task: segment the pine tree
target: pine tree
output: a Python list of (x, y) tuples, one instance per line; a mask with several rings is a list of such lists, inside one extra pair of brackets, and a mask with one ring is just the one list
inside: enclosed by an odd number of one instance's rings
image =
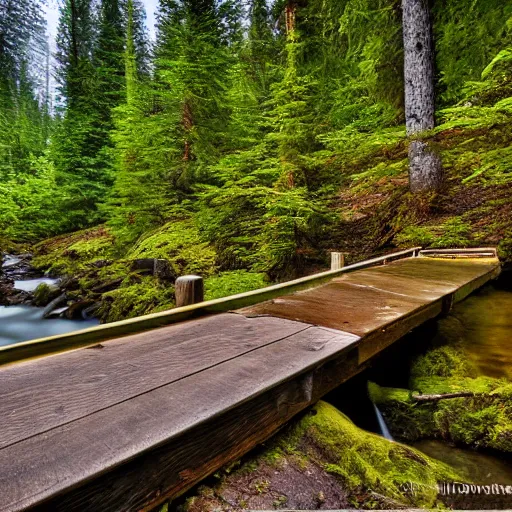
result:
[[(125, 97), (125, 63), (124, 54), (125, 50), (126, 30), (124, 6), (120, 0), (101, 0), (99, 18), (99, 32), (94, 47), (94, 59), (95, 69), (98, 77), (96, 105), (98, 109), (104, 116), (104, 121), (107, 131), (110, 126), (112, 109), (120, 105)], [(132, 5), (132, 26), (133, 24), (133, 3)]]
[(63, 229), (77, 229), (98, 221), (97, 205), (102, 200), (111, 182), (109, 169), (105, 167), (105, 157), (100, 153), (105, 144), (105, 113), (100, 107), (104, 106), (100, 100), (107, 91), (102, 91), (100, 96), (99, 78), (94, 65), (94, 52), (97, 36), (91, 0), (66, 0), (61, 7), (57, 41), (57, 76), (59, 87), (61, 108), (64, 112), (62, 121), (52, 137), (51, 155), (55, 163), (58, 184), (65, 192), (65, 200), (62, 209), (65, 214), (63, 218)]
[(44, 130), (48, 123), (48, 117), (39, 101), (37, 90), (42, 87), (38, 80), (38, 61), (46, 48), (45, 23), (39, 1), (18, 0), (0, 0), (0, 178), (22, 175), (29, 171), (31, 155), (39, 155), (45, 150), (46, 142)]

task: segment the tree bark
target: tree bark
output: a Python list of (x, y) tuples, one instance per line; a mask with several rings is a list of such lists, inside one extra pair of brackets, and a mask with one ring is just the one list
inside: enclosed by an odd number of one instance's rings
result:
[(428, 0), (402, 0), (403, 14), (404, 63), (405, 75), (405, 110), (407, 135), (412, 138), (409, 149), (409, 155), (410, 167), (409, 171), (410, 187), (412, 192), (432, 191), (437, 190), (441, 187), (443, 180), (443, 172), (441, 158), (421, 137), (421, 133), (434, 128), (435, 124), (434, 56), (433, 41)]

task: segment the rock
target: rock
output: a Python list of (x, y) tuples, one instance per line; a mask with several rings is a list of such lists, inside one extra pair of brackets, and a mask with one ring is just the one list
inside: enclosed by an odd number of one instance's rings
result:
[(0, 305), (9, 305), (9, 298), (12, 296), (14, 288), (13, 289), (14, 282), (8, 278), (2, 277), (0, 281)]
[(60, 288), (63, 290), (77, 290), (79, 287), (79, 280), (75, 277), (71, 276), (67, 276), (62, 279), (60, 283)]
[(137, 259), (132, 261), (131, 269), (134, 271), (140, 271), (159, 278), (163, 280), (174, 280), (177, 276), (168, 260), (152, 258), (145, 258), (143, 259)]
[(92, 292), (95, 293), (101, 294), (106, 292), (111, 291), (119, 287), (123, 280), (122, 278), (120, 278), (104, 283), (92, 289)]
[(71, 320), (79, 319), (83, 319), (83, 311), (88, 308), (90, 308), (94, 303), (91, 301), (80, 301), (72, 304), (67, 308), (64, 314), (65, 317)]
[(46, 319), (54, 318), (58, 318), (62, 316), (69, 308), (66, 306), (63, 307), (55, 309), (49, 313), (46, 317)]
[(95, 314), (101, 306), (101, 302), (95, 302), (90, 306), (86, 308), (83, 309), (81, 313), (84, 320), (87, 320), (95, 317)]
[(16, 293), (8, 297), (7, 298), (7, 304), (5, 305), (12, 306), (13, 306), (25, 304), (29, 304), (31, 301), (33, 296), (31, 293), (23, 291), (16, 291)]
[(63, 293), (47, 305), (43, 312), (42, 316), (44, 319), (49, 318), (53, 310), (54, 311), (59, 306), (67, 301), (67, 297), (66, 293)]
[(109, 266), (113, 263), (112, 260), (98, 260), (94, 262), (93, 261), (92, 265), (97, 268), (103, 268)]
[(33, 293), (34, 296), (33, 301), (33, 305), (38, 307), (42, 307), (46, 306), (54, 299), (58, 296), (60, 292), (59, 288), (54, 286), (50, 286), (45, 283), (40, 283)]

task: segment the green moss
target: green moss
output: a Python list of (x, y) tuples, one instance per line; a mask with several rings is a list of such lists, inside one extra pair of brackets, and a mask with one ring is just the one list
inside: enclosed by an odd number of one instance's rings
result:
[[(278, 441), (277, 445), (284, 453), (293, 454), (301, 452), (309, 459), (320, 465), (328, 472), (337, 475), (345, 487), (352, 491), (362, 488), (376, 492), (405, 503), (428, 507), (435, 505), (437, 494), (437, 481), (448, 481), (462, 478), (442, 462), (436, 461), (409, 447), (389, 441), (379, 436), (364, 431), (355, 426), (349, 419), (334, 407), (324, 402), (319, 402), (288, 434)], [(411, 482), (419, 484), (418, 493), (413, 496), (404, 492), (404, 486)]]
[(35, 290), (34, 293), (33, 304), (36, 306), (46, 306), (52, 299), (55, 295), (56, 289), (55, 287), (51, 287), (45, 283), (41, 283)]
[(205, 280), (205, 299), (210, 300), (235, 294), (242, 293), (261, 288), (269, 285), (265, 274), (259, 273), (255, 273), (244, 270), (236, 270), (238, 271), (223, 272), (218, 275), (212, 276)]
[(99, 313), (103, 321), (110, 322), (139, 316), (163, 310), (170, 309), (175, 306), (174, 299), (174, 287), (167, 285), (162, 285), (157, 279), (150, 277), (140, 278), (140, 282), (129, 284), (127, 283), (120, 288), (103, 294), (103, 301)]
[(475, 375), (475, 370), (460, 347), (447, 345), (434, 348), (430, 350), (425, 354), (418, 357), (413, 363), (411, 367), (411, 376), (413, 380), (422, 377), (429, 377), (433, 376), (442, 377), (461, 377)]
[(192, 220), (187, 220), (168, 223), (161, 228), (147, 235), (130, 250), (127, 255), (128, 259), (147, 258), (155, 258), (168, 259), (177, 275), (192, 274), (198, 274), (202, 276), (209, 276), (215, 272), (215, 264), (217, 255), (215, 249), (201, 238), (199, 231)]
[(474, 397), (469, 397), (441, 400), (434, 402), (419, 403), (414, 401), (409, 390), (398, 390), (391, 388), (382, 388), (372, 383), (369, 390), (372, 400), (379, 405), (394, 436), (399, 439), (410, 441), (436, 437), (476, 448), (491, 448), (510, 453), (512, 449), (512, 385), (507, 382), (485, 377), (474, 378), (428, 377), (414, 380), (415, 393), (428, 394), (442, 394), (460, 391), (467, 391), (475, 393)]
[(88, 264), (97, 260), (111, 258), (113, 254), (113, 238), (108, 230), (102, 226), (69, 234), (53, 238), (40, 243), (34, 246), (34, 257), (32, 264), (35, 268), (47, 270), (57, 275), (73, 275), (83, 270)]

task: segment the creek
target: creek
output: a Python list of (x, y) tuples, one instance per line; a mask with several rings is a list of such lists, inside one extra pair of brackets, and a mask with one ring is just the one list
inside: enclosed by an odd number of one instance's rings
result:
[[(34, 339), (57, 335), (90, 327), (99, 323), (96, 319), (78, 320), (71, 320), (64, 318), (57, 318), (43, 319), (44, 308), (37, 307), (27, 304), (8, 306), (0, 306), (0, 346), (14, 344)], [(31, 293), (42, 283), (52, 286), (57, 286), (60, 280), (47, 277), (34, 275), (34, 271), (18, 257), (8, 255), (3, 258), (2, 270), (5, 276), (10, 277), (14, 280), (14, 290)]]

